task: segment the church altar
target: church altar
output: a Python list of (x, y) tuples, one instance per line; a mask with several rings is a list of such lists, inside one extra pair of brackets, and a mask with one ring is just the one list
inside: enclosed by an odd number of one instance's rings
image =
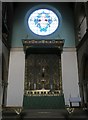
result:
[(26, 96), (24, 95), (23, 105), (24, 109), (64, 109), (65, 108), (64, 95), (56, 96)]
[(62, 84), (62, 78), (61, 61), (61, 53), (63, 48), (64, 42), (63, 40), (22, 40), (23, 44), (25, 53), (25, 74), (24, 89), (23, 106), (26, 109), (63, 109), (65, 108), (64, 93), (63, 95)]

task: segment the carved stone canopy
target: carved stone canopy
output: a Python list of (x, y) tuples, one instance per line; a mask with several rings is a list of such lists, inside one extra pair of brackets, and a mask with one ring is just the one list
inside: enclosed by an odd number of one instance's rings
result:
[(60, 54), (63, 49), (64, 41), (63, 39), (53, 40), (36, 40), (32, 39), (34, 40), (24, 39), (22, 41), (24, 49), (24, 51), (25, 51), (29, 53), (46, 53), (46, 51), (49, 53), (56, 53), (60, 52)]

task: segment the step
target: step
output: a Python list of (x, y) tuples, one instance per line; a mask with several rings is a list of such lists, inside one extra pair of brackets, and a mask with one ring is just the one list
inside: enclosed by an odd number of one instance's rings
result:
[(16, 120), (14, 119), (22, 118), (23, 120), (32, 119), (63, 119), (64, 120), (66, 117), (67, 119), (68, 113), (65, 109), (60, 110), (62, 109), (59, 110), (55, 109), (33, 109), (29, 110), (31, 109), (26, 109), (25, 111), (24, 109), (20, 115), (18, 115), (12, 112), (6, 112), (8, 111), (5, 112), (4, 110), (3, 115), (3, 120), (7, 120), (11, 119)]
[(67, 115), (68, 114), (66, 110), (64, 109), (59, 109), (61, 110), (57, 109), (59, 110), (55, 109), (30, 109), (32, 110), (29, 109), (25, 109), (24, 112), (23, 110), (21, 114), (26, 118), (65, 118)]
[(26, 109), (22, 111), (20, 115), (18, 115), (14, 112), (10, 111), (5, 111), (4, 110), (3, 115), (2, 119), (3, 118), (2, 120), (45, 120), (43, 119), (48, 120), (55, 120), (53, 119), (58, 120), (56, 119), (61, 120), (88, 120), (88, 115), (85, 111), (79, 110), (75, 110), (72, 114), (68, 114), (67, 110), (65, 109), (57, 109), (59, 110), (55, 109)]

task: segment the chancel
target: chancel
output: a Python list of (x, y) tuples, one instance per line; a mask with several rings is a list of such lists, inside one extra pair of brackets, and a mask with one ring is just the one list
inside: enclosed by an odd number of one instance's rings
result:
[[(45, 40), (41, 41), (37, 40), (25, 40), (24, 38), (23, 43), (23, 44), (25, 52), (26, 59), (25, 60), (25, 80), (24, 84), (25, 84), (24, 92), (23, 105), (26, 110), (26, 108), (37, 109), (64, 109), (65, 107), (64, 95), (62, 90), (61, 67), (61, 54), (64, 43), (64, 40)], [(28, 83), (30, 83), (30, 87), (29, 85)], [(26, 102), (29, 101), (31, 102)], [(59, 102), (56, 102), (57, 101)]]
[(88, 2), (50, 2), (46, 2), (2, 2), (2, 80), (0, 83), (0, 100), (2, 115), (2, 120), (22, 119), (23, 120), (30, 119), (45, 118), (54, 119), (56, 118), (66, 120), (72, 119), (76, 118), (85, 120), (88, 119), (88, 68), (88, 8)]

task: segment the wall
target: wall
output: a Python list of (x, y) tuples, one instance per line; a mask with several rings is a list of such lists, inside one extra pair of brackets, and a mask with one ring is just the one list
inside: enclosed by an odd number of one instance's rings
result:
[(59, 10), (60, 14), (61, 12), (62, 18), (62, 25), (60, 29), (51, 35), (49, 35), (45, 37), (41, 37), (37, 35), (34, 35), (31, 31), (27, 29), (27, 25), (25, 23), (25, 17), (27, 13), (29, 10), (30, 9), (35, 6), (36, 6), (37, 9), (37, 5), (43, 4), (45, 3), (39, 3), (35, 2), (37, 3), (20, 3), (16, 4), (16, 6), (14, 18), (13, 30), (12, 39), (12, 47), (22, 47), (22, 39), (42, 39), (40, 40), (45, 39), (65, 39), (65, 45), (63, 46), (68, 47), (73, 47), (75, 46), (75, 42), (74, 27), (74, 21), (72, 9), (70, 6), (70, 3), (47, 3), (47, 5), (50, 5), (56, 9)]
[(75, 23), (76, 37), (76, 47), (78, 45), (83, 38), (86, 33), (87, 28), (88, 24), (87, 26), (88, 19), (87, 21), (88, 17), (87, 9), (88, 11), (87, 7), (87, 3), (83, 2), (79, 3), (81, 2), (79, 2), (75, 4), (75, 14), (74, 12), (75, 18)]
[[(20, 51), (23, 46), (22, 43), (22, 39), (44, 39), (65, 39), (64, 49), (63, 53), (62, 54), (62, 74), (63, 86), (63, 90), (65, 98), (65, 103), (69, 105), (68, 100), (71, 94), (72, 97), (76, 97), (79, 95), (78, 84), (78, 74), (77, 63), (76, 52), (75, 50), (69, 51), (69, 48), (74, 47), (75, 47), (75, 43), (74, 26), (73, 15), (72, 10), (69, 3), (63, 3), (55, 4), (53, 3), (49, 4), (57, 8), (61, 14), (62, 16), (62, 25), (60, 29), (55, 33), (51, 35), (46, 37), (42, 37), (35, 35), (29, 30), (25, 27), (27, 27), (25, 24), (25, 16), (28, 10), (35, 5), (37, 5), (40, 3), (29, 3), (31, 4), (25, 3), (19, 3), (16, 5), (16, 9), (15, 11), (13, 28), (12, 35), (12, 41), (11, 45), (12, 49), (10, 53), (10, 59), (9, 70), (9, 74), (8, 81), (9, 79), (8, 92), (7, 105), (17, 105), (22, 106), (22, 103), (24, 91), (24, 78), (25, 72), (24, 74), (25, 68), (25, 56), (23, 51)], [(27, 36), (28, 34), (28, 38)]]
[[(24, 90), (24, 83), (25, 67), (25, 56), (23, 51), (18, 51), (22, 48), (15, 48), (10, 52), (10, 56), (9, 73), (9, 77), (8, 92), (7, 105), (17, 105), (22, 106)], [(79, 95), (78, 77), (77, 60), (76, 52), (75, 48), (64, 48), (61, 58), (62, 60), (62, 75), (63, 91), (65, 99), (65, 104), (69, 104), (69, 100), (70, 96), (73, 97), (78, 97)]]
[[(78, 54), (77, 58), (78, 56), (78, 62), (79, 76), (79, 81), (80, 93), (82, 100), (82, 104), (86, 103), (86, 99), (87, 101), (86, 96), (88, 99), (88, 78), (83, 77), (85, 76), (85, 71), (84, 71), (86, 67), (85, 64), (86, 66), (86, 61), (85, 61), (88, 56), (88, 31), (86, 34), (86, 39), (84, 39), (84, 43), (80, 46), (79, 47), (77, 51), (77, 56)], [(87, 85), (87, 90), (85, 90), (85, 88)]]
[[(87, 13), (88, 9), (88, 2), (83, 3), (85, 2), (81, 3), (79, 3), (75, 4), (75, 16), (76, 26), (75, 24), (77, 35), (76, 34), (77, 39), (76, 37), (77, 54), (78, 66), (79, 80), (79, 84), (80, 94), (83, 107), (86, 102), (87, 102), (88, 98), (88, 81), (87, 81), (88, 79), (86, 78), (85, 77), (85, 70), (87, 65), (85, 64), (87, 64), (86, 60), (88, 56), (88, 11)], [(88, 71), (87, 69), (86, 71)]]
[(65, 104), (68, 105), (69, 105), (69, 98), (72, 97), (78, 97), (79, 96), (79, 92), (78, 79), (78, 75), (77, 60), (76, 52), (75, 48), (64, 48), (61, 58), (62, 58), (62, 77), (63, 87), (63, 91), (65, 99)]
[(11, 50), (10, 54), (10, 58), (9, 71), (8, 79), (9, 79), (8, 87), (7, 100), (7, 105), (18, 106), (22, 106), (24, 89), (24, 78), (25, 64), (25, 56), (23, 50)]

